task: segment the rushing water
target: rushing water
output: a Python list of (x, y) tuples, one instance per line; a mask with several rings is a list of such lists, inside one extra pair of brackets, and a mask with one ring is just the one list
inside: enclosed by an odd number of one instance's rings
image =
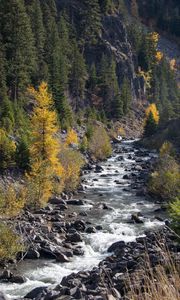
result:
[[(153, 228), (163, 224), (153, 218), (153, 212), (158, 206), (145, 198), (136, 196), (136, 191), (133, 191), (130, 186), (130, 180), (123, 179), (124, 175), (129, 173), (129, 171), (125, 171), (132, 163), (136, 163), (134, 159), (128, 159), (129, 155), (133, 153), (133, 144), (130, 142), (123, 142), (122, 145), (126, 151), (122, 153), (123, 161), (118, 161), (119, 154), (115, 154), (106, 162), (102, 163), (103, 171), (99, 173), (92, 172), (84, 176), (84, 184), (86, 187), (86, 193), (79, 196), (86, 198), (87, 204), (80, 207), (72, 207), (77, 212), (83, 210), (87, 212), (88, 216), (83, 218), (94, 225), (101, 225), (103, 229), (92, 234), (84, 234), (84, 242), (81, 244), (85, 252), (84, 256), (79, 257), (74, 257), (71, 262), (63, 264), (48, 260), (39, 260), (35, 261), (27, 260), (21, 263), (18, 268), (18, 274), (24, 275), (27, 279), (26, 283), (22, 285), (14, 284), (0, 284), (0, 290), (13, 298), (24, 296), (31, 290), (36, 287), (60, 283), (62, 278), (73, 272), (77, 272), (81, 270), (89, 270), (98, 265), (101, 260), (107, 256), (107, 249), (112, 243), (120, 240), (129, 241), (133, 241), (138, 236), (143, 235), (143, 231), (149, 228)], [(145, 220), (144, 224), (130, 224), (126, 221), (130, 220), (132, 214), (140, 212), (145, 216)], [(93, 205), (102, 202), (113, 208), (111, 210), (100, 210)], [(143, 158), (145, 160), (151, 159), (151, 155)], [(115, 180), (117, 180), (121, 183), (116, 184)]]

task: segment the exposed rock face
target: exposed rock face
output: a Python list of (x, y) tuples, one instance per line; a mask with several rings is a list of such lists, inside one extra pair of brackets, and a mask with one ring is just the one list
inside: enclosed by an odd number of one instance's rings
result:
[[(128, 39), (127, 28), (122, 15), (117, 13), (110, 15), (102, 16), (102, 31), (99, 37), (99, 39), (96, 45), (86, 45), (84, 50), (84, 54), (87, 64), (91, 66), (94, 62), (97, 66), (101, 60), (103, 53), (110, 57), (112, 57), (116, 60), (117, 66), (116, 70), (120, 86), (121, 85), (124, 77), (128, 78), (131, 84), (132, 95), (134, 100), (143, 98), (145, 93), (145, 87), (144, 83), (143, 78), (138, 77), (135, 70), (137, 66), (136, 65), (136, 59), (132, 51), (131, 43)], [(80, 12), (83, 7), (82, 1), (78, 0), (57, 0), (57, 7), (62, 10), (65, 9), (70, 13), (73, 23), (77, 28), (77, 32), (81, 27), (80, 21), (81, 19), (81, 14)], [(78, 103), (82, 106), (83, 106), (83, 103)], [(86, 101), (87, 104), (87, 98)]]

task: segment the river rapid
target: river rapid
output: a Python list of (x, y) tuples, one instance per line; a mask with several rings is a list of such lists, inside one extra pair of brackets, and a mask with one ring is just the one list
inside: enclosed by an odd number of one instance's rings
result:
[[(158, 221), (155, 217), (155, 211), (160, 206), (146, 196), (140, 195), (138, 197), (137, 189), (133, 188), (133, 181), (129, 174), (132, 174), (132, 167), (134, 167), (133, 172), (134, 176), (140, 172), (141, 168), (137, 160), (146, 162), (150, 161), (157, 154), (141, 149), (141, 155), (144, 151), (144, 155), (139, 156), (139, 150), (134, 146), (133, 141), (125, 141), (120, 144), (116, 145), (115, 150), (111, 158), (106, 161), (101, 163), (102, 170), (98, 173), (95, 169), (83, 176), (83, 184), (85, 191), (76, 196), (82, 199), (86, 199), (86, 204), (82, 206), (72, 206), (70, 211), (80, 212), (84, 211), (86, 216), (80, 217), (93, 226), (101, 225), (102, 229), (90, 234), (83, 232), (83, 242), (81, 244), (84, 250), (84, 255), (73, 257), (70, 263), (58, 263), (52, 260), (26, 260), (19, 263), (17, 272), (27, 278), (27, 282), (21, 285), (4, 283), (0, 284), (0, 290), (13, 299), (25, 296), (30, 291), (36, 287), (42, 286), (55, 285), (60, 282), (64, 276), (84, 270), (89, 270), (96, 266), (108, 255), (107, 250), (112, 243), (122, 240), (126, 242), (135, 240), (137, 236), (142, 236), (146, 230), (155, 228), (165, 223)], [(131, 215), (141, 213), (143, 217), (143, 224), (136, 224), (131, 221)], [(98, 209), (101, 203), (106, 204), (108, 209)], [(143, 177), (138, 184), (143, 186)]]

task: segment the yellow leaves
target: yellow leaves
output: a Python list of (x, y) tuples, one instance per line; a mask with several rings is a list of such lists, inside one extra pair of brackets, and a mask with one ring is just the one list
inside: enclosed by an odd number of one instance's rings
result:
[(53, 103), (52, 95), (48, 92), (48, 86), (46, 82), (43, 82), (39, 85), (38, 90), (36, 90), (32, 87), (29, 87), (28, 89), (28, 93), (29, 91), (30, 95), (34, 97), (36, 101), (36, 105), (37, 107), (41, 107), (49, 109), (49, 108)]
[(143, 77), (146, 87), (147, 88), (151, 88), (151, 84), (152, 74), (151, 76), (152, 71), (151, 70), (146, 72), (142, 70), (141, 69), (140, 67), (139, 70), (139, 74), (138, 75), (142, 77)]
[(151, 42), (156, 46), (157, 46), (159, 39), (159, 34), (156, 32), (152, 32), (148, 34), (148, 37)]
[(146, 121), (148, 118), (150, 113), (152, 113), (154, 119), (157, 125), (159, 122), (159, 113), (158, 111), (155, 103), (151, 103), (153, 104), (150, 104), (146, 110), (145, 115), (146, 113)]
[(66, 143), (67, 147), (68, 146), (72, 144), (76, 144), (77, 146), (79, 142), (78, 139), (77, 133), (72, 129), (68, 130), (68, 131), (65, 143)]
[(3, 188), (0, 189), (0, 214), (6, 217), (10, 217), (15, 216), (23, 209), (25, 202), (26, 196), (26, 192), (24, 188), (22, 187), (17, 187), (17, 190), (16, 190), (14, 185), (13, 184), (9, 184)]
[(63, 168), (58, 159), (58, 155), (60, 151), (60, 143), (58, 139), (57, 134), (59, 129), (57, 123), (57, 117), (56, 113), (53, 109), (52, 104), (53, 103), (52, 96), (48, 92), (48, 87), (46, 82), (42, 82), (39, 87), (37, 91), (33, 88), (29, 88), (30, 94), (34, 97), (36, 101), (36, 105), (34, 108), (31, 120), (32, 130), (32, 144), (30, 150), (32, 165), (32, 170), (28, 177), (29, 187), (33, 190), (34, 196), (29, 197), (29, 202), (36, 202), (37, 207), (47, 202), (52, 193), (55, 177), (61, 177), (63, 173)]
[(27, 174), (27, 205), (29, 205), (32, 207), (37, 208), (45, 205), (47, 202), (52, 193), (53, 188), (53, 184), (52, 180), (53, 176), (53, 170), (44, 161), (40, 160), (35, 160), (32, 166), (32, 170), (30, 174)]
[(157, 63), (161, 62), (161, 60), (162, 60), (164, 55), (163, 54), (161, 51), (157, 51), (156, 54), (155, 58), (156, 58)]

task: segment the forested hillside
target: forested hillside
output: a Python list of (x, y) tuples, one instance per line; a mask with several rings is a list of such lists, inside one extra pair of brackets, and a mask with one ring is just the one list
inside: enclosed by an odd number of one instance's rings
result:
[[(73, 111), (89, 114), (96, 114), (97, 109), (99, 119), (118, 119), (127, 114), (133, 102), (147, 99), (158, 104), (159, 111), (163, 113), (163, 118), (168, 119), (179, 114), (178, 94), (173, 73), (165, 59), (157, 51), (158, 36), (143, 30), (139, 22), (142, 11), (150, 17), (155, 19), (157, 1), (153, 1), (154, 6), (142, 5), (141, 1), (131, 1), (131, 3), (122, 0), (116, 1), (80, 1), (76, 0), (60, 1), (51, 0), (39, 1), (6, 1), (0, 0), (0, 61), (1, 75), (0, 80), (1, 124), (9, 132), (25, 125), (24, 119), (32, 106), (32, 102), (27, 93), (28, 85), (38, 86), (42, 81), (47, 81), (63, 128), (73, 125)], [(178, 10), (176, 0), (174, 6), (166, 6), (171, 18)], [(165, 22), (163, 18), (161, 25)]]

